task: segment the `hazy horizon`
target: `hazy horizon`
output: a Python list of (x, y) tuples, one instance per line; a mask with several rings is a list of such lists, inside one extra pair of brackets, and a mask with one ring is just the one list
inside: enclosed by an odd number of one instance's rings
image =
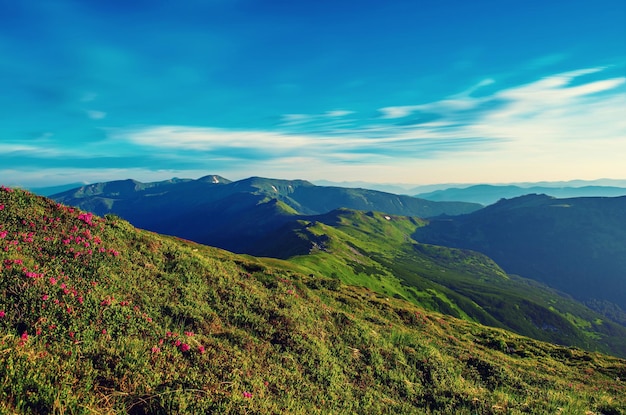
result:
[[(400, 194), (408, 194), (413, 192), (426, 193), (437, 190), (452, 189), (460, 189), (483, 185), (492, 186), (515, 186), (523, 188), (542, 187), (565, 188), (579, 188), (591, 186), (623, 188), (626, 190), (626, 179), (609, 179), (585, 180), (525, 182), (495, 183), (429, 183), (425, 184), (415, 183), (384, 183), (357, 181), (308, 180), (295, 177), (288, 178), (280, 177), (265, 177), (266, 179), (289, 180), (306, 180), (318, 186), (336, 186), (350, 188), (365, 188)], [(104, 180), (97, 182), (90, 182), (82, 181), (61, 183), (48, 186), (16, 186), (29, 190), (33, 190), (45, 195), (51, 195), (53, 189), (68, 189), (108, 181)], [(174, 179), (185, 180), (197, 180), (207, 176), (219, 176), (233, 182), (259, 176), (250, 176), (239, 178), (232, 178), (217, 174), (207, 174), (197, 177), (168, 177), (155, 180), (138, 180), (139, 182), (166, 181)], [(128, 177), (120, 180), (137, 180), (136, 178)]]
[(625, 179), (626, 120), (626, 3), (618, 0), (506, 3), (483, 0), (475, 2), (347, 1), (309, 3), (253, 0), (98, 2), (62, 0), (51, 2), (0, 2), (0, 104), (4, 114), (0, 129), (0, 184), (39, 188), (75, 182), (96, 182), (132, 178), (143, 182), (218, 174), (233, 180), (252, 176), (319, 181), (431, 185), (614, 179)]

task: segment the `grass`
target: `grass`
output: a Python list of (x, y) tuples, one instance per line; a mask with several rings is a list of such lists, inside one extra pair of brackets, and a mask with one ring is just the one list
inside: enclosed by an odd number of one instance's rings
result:
[(605, 318), (570, 297), (537, 282), (507, 274), (491, 259), (476, 252), (420, 243), (410, 237), (425, 223), (417, 219), (374, 212), (362, 212), (343, 209), (317, 217), (317, 221), (295, 229), (301, 236), (300, 240), (325, 238), (325, 248), (289, 258), (291, 262), (312, 272), (335, 277), (347, 284), (364, 286), (384, 296), (404, 299), (425, 308), (475, 322), (508, 329), (541, 340), (626, 356), (626, 328)]
[(57, 413), (144, 414), (148, 413), (301, 414), (443, 414), (558, 413), (625, 413), (626, 361), (615, 357), (544, 343), (501, 330), (431, 312), (404, 301), (386, 297), (362, 287), (348, 286), (321, 274), (312, 276), (298, 272), (287, 262), (259, 260), (140, 230), (113, 216), (100, 218), (18, 190), (2, 188), (0, 196), (0, 413)]

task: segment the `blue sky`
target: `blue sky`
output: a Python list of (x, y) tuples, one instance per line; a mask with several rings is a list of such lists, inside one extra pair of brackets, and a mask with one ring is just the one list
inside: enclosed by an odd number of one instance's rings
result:
[(0, 182), (8, 185), (35, 186), (132, 178), (144, 181), (218, 174), (234, 180), (251, 176), (398, 183), (489, 183), (626, 177), (626, 4), (623, 0), (573, 1), (325, 1), (196, 0), (190, 1), (55, 1), (19, 2), (0, 1)]

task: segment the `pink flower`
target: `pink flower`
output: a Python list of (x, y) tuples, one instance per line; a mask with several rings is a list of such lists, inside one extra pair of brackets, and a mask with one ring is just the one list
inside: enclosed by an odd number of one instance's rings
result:
[(205, 347), (203, 345), (199, 345), (198, 347), (198, 351), (200, 354), (204, 354), (205, 352)]
[(189, 337), (193, 337), (194, 335), (194, 333), (189, 331), (185, 331), (184, 334)]
[(159, 347), (155, 346), (153, 348), (152, 346), (151, 352), (155, 354), (160, 352), (162, 350)]
[(4, 204), (0, 204), (0, 211), (4, 209), (5, 207), (5, 205)]
[(184, 344), (181, 344), (180, 349), (182, 352), (186, 352), (190, 350), (190, 346), (186, 343), (182, 343)]
[(21, 336), (21, 340), (26, 341), (28, 340), (28, 334), (25, 330), (25, 332), (23, 332)]
[(45, 301), (49, 299), (49, 296), (47, 294), (43, 294), (45, 295), (42, 295), (42, 300)]
[(0, 318), (4, 318), (6, 314), (4, 310), (0, 310)]
[(0, 239), (2, 239), (6, 237), (8, 233), (7, 231), (1, 231), (0, 234)]
[(252, 398), (253, 394), (247, 391), (244, 391), (243, 393), (243, 397), (246, 398)]

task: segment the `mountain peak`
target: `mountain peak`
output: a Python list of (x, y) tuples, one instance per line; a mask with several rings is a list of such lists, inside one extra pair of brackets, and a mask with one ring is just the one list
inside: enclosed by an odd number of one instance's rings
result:
[(221, 176), (217, 175), (207, 175), (195, 180), (198, 182), (210, 183), (217, 184), (227, 184), (232, 183), (232, 181)]

